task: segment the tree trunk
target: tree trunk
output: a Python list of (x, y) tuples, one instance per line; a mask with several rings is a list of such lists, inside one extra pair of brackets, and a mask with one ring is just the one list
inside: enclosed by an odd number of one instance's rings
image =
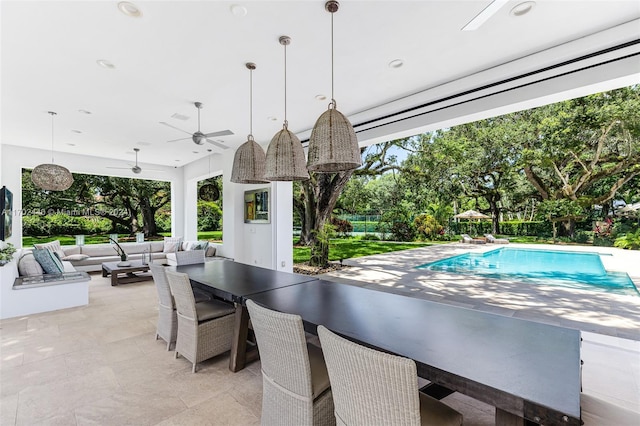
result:
[(569, 219), (565, 221), (562, 221), (562, 225), (560, 228), (560, 236), (564, 236), (572, 238), (574, 237), (575, 233), (576, 220), (574, 219)]
[(500, 234), (500, 227), (499, 223), (500, 215), (500, 207), (498, 206), (498, 202), (501, 198), (499, 194), (492, 194), (485, 197), (489, 204), (492, 217), (492, 234)]
[(141, 197), (140, 202), (140, 207), (143, 220), (143, 229), (146, 237), (153, 236), (157, 235), (157, 227), (156, 223), (155, 218), (156, 209), (152, 207), (150, 201), (148, 197)]
[(325, 223), (329, 220), (341, 193), (353, 173), (353, 170), (333, 174), (321, 173), (311, 173), (311, 178), (307, 181), (302, 182), (303, 193), (304, 197), (304, 215), (302, 221), (303, 227), (301, 231), (300, 243), (311, 246), (312, 252), (312, 256), (310, 262), (311, 266), (324, 266), (328, 263), (329, 251), (328, 242), (324, 241), (322, 237), (319, 239), (318, 234), (322, 235)]

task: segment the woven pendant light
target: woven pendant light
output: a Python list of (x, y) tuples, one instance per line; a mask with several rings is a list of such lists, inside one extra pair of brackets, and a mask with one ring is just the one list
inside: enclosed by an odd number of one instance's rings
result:
[(53, 152), (54, 133), (53, 124), (54, 116), (58, 114), (49, 110), (49, 113), (52, 118), (52, 160), (51, 164), (41, 164), (37, 166), (32, 170), (31, 179), (35, 186), (42, 189), (50, 191), (63, 191), (69, 188), (73, 184), (74, 180), (70, 171), (64, 167), (54, 163)]
[(331, 13), (331, 26), (332, 72), (331, 85), (332, 95), (328, 110), (319, 117), (312, 130), (309, 143), (307, 167), (309, 171), (324, 173), (329, 173), (357, 169), (361, 164), (361, 156), (356, 135), (352, 125), (346, 117), (337, 110), (337, 104), (334, 98), (334, 84), (333, 23), (333, 15), (338, 9), (340, 4), (336, 1), (331, 0), (325, 3), (325, 9)]
[(277, 133), (272, 139), (267, 150), (266, 156), (265, 179), (272, 181), (282, 181), (305, 180), (309, 179), (309, 175), (306, 164), (303, 147), (299, 139), (295, 134), (288, 130), (287, 111), (287, 94), (286, 71), (286, 48), (292, 42), (289, 36), (280, 36), (279, 43), (284, 46), (284, 63), (285, 89), (284, 93), (285, 99), (285, 111), (283, 129)]
[(249, 184), (269, 183), (264, 179), (265, 169), (265, 153), (261, 146), (255, 142), (252, 132), (252, 73), (256, 66), (254, 63), (247, 63), (246, 66), (250, 71), (250, 133), (246, 142), (241, 145), (235, 153), (231, 177), (230, 181), (236, 183)]

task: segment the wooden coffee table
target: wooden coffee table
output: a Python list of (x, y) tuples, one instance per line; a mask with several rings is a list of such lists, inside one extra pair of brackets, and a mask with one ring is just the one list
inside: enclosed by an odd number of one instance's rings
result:
[[(135, 282), (152, 279), (152, 274), (135, 274), (138, 273), (143, 273), (148, 272), (150, 268), (148, 264), (143, 265), (141, 260), (135, 260), (133, 261), (129, 261), (130, 265), (128, 266), (118, 266), (118, 262), (108, 262), (102, 263), (102, 276), (107, 277), (110, 273), (111, 277), (111, 285), (116, 286), (120, 284)], [(119, 274), (126, 274), (120, 278)]]

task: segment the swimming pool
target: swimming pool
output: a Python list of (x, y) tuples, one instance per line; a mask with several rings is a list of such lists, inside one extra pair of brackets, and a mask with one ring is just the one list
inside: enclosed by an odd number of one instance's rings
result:
[(483, 253), (466, 253), (419, 266), (419, 269), (457, 273), (464, 273), (504, 278), (515, 277), (539, 283), (553, 284), (627, 293), (638, 295), (638, 291), (629, 277), (626, 273), (612, 272), (606, 272), (598, 253), (510, 248), (505, 247)]

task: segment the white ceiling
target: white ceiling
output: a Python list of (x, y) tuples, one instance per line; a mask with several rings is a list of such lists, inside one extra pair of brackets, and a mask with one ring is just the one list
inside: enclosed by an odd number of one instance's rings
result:
[[(116, 1), (1, 1), (1, 143), (44, 149), (51, 149), (51, 119), (46, 111), (55, 111), (55, 151), (132, 160), (134, 147), (140, 148), (140, 162), (171, 166), (184, 165), (207, 155), (206, 149), (220, 150), (212, 145), (197, 146), (189, 139), (172, 144), (165, 141), (190, 136), (158, 123), (163, 121), (191, 132), (197, 131), (197, 110), (192, 103), (202, 101), (201, 130), (206, 133), (230, 128), (236, 135), (217, 138), (233, 149), (245, 141), (249, 130), (249, 73), (244, 63), (255, 62), (254, 83), (253, 135), (265, 147), (282, 125), (284, 107), (283, 48), (277, 41), (282, 34), (293, 38), (288, 50), (288, 128), (304, 137), (329, 102), (314, 99), (320, 94), (330, 97), (330, 14), (324, 10), (324, 1), (133, 1), (143, 14), (137, 19), (119, 12)], [(335, 17), (335, 97), (340, 111), (359, 120), (375, 119), (381, 106), (408, 96), (523, 58), (613, 27), (640, 19), (640, 1), (572, 1), (538, 0), (531, 13), (516, 18), (509, 11), (523, 0), (509, 1), (475, 32), (460, 29), (492, 1), (343, 1)], [(246, 17), (232, 14), (232, 5), (246, 7)], [(116, 69), (105, 69), (96, 63), (102, 59), (113, 63)], [(630, 40), (624, 32), (619, 39), (606, 40), (612, 45)], [(395, 58), (405, 61), (400, 69), (387, 66)], [(176, 113), (189, 118), (185, 121), (171, 117)]]

